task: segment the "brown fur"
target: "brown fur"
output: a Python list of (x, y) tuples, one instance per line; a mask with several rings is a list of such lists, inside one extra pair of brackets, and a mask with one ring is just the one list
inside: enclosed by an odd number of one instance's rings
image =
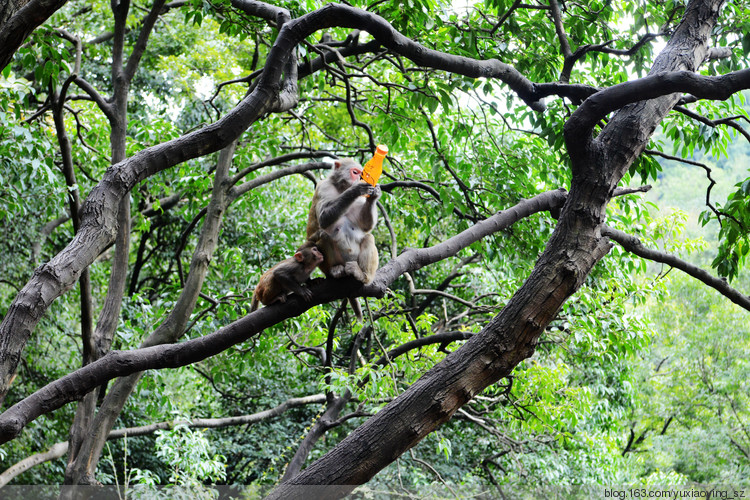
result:
[(294, 256), (286, 259), (264, 273), (256, 286), (251, 304), (251, 311), (255, 311), (260, 303), (268, 305), (276, 301), (286, 302), (286, 293), (298, 293), (306, 302), (312, 298), (312, 292), (307, 288), (302, 287), (301, 284), (308, 280), (312, 272), (323, 260), (323, 255), (313, 241), (308, 241), (295, 252)]

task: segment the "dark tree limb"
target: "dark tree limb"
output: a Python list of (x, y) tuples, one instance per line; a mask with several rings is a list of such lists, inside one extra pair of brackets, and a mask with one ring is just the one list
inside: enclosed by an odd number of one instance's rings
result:
[(0, 4), (0, 28), (4, 25), (6, 21), (28, 2), (30, 0), (6, 0)]
[(279, 20), (289, 19), (290, 14), (288, 10), (268, 3), (254, 0), (231, 0), (232, 6), (242, 11), (251, 16), (260, 18), (273, 23), (284, 24)]
[(333, 157), (333, 155), (326, 151), (314, 151), (306, 152), (296, 152), (278, 156), (273, 158), (267, 159), (249, 166), (238, 172), (231, 178), (231, 184), (234, 185), (238, 183), (242, 178), (252, 172), (268, 166), (273, 166), (289, 162), (293, 160), (313, 158)]
[(736, 92), (750, 88), (750, 68), (715, 77), (705, 76), (689, 71), (676, 71), (665, 73), (653, 74), (637, 80), (625, 82), (602, 90), (591, 96), (577, 109), (566, 123), (564, 129), (571, 153), (581, 149), (587, 143), (579, 138), (589, 135), (598, 122), (608, 114), (636, 102), (660, 97), (679, 92), (686, 92), (703, 99), (724, 100)]
[(490, 32), (491, 35), (494, 35), (499, 28), (513, 13), (521, 4), (523, 0), (515, 0), (513, 4), (508, 11), (503, 14), (498, 21), (493, 27)]
[(738, 119), (743, 119), (747, 120), (747, 118), (743, 116), (728, 117), (717, 120), (711, 120), (682, 106), (675, 106), (675, 110), (695, 120), (714, 128), (721, 124), (724, 124), (737, 130), (744, 138), (750, 142), (750, 133), (735, 121)]
[(703, 163), (671, 155), (666, 154), (662, 152), (654, 150), (646, 150), (644, 153), (662, 158), (687, 164), (699, 167), (705, 171), (709, 184), (706, 190), (705, 204), (713, 212), (720, 223), (722, 222), (722, 217), (726, 215), (735, 220), (739, 226), (743, 225), (737, 219), (730, 215), (724, 213), (716, 208), (711, 201), (711, 192), (716, 183), (716, 182), (712, 177), (712, 171), (710, 167)]
[(731, 287), (726, 280), (712, 275), (708, 272), (673, 255), (645, 247), (637, 237), (606, 226), (602, 230), (602, 234), (615, 241), (628, 251), (643, 258), (668, 265), (682, 271), (717, 291), (739, 306), (750, 311), (750, 297)]
[(557, 0), (549, 0), (550, 9), (549, 12), (550, 12), (558, 39), (562, 55), (566, 59), (570, 58), (573, 54), (563, 25), (562, 14)]
[(525, 102), (533, 109), (540, 111), (545, 108), (535, 91), (534, 84), (511, 66), (495, 59), (487, 60), (476, 60), (444, 53), (424, 47), (398, 32), (383, 18), (373, 13), (339, 4), (329, 4), (324, 7), (299, 19), (301, 25), (311, 22), (317, 25), (319, 29), (337, 26), (367, 31), (385, 47), (409, 59), (418, 65), (451, 72), (474, 78), (495, 78), (504, 82)]
[(20, 9), (16, 11), (8, 21), (0, 26), (0, 70), (6, 67), (10, 62), (15, 53), (21, 45), (32, 32), (65, 4), (68, 0), (31, 0)]
[(387, 364), (389, 360), (392, 360), (401, 355), (412, 350), (428, 345), (439, 344), (446, 344), (457, 341), (470, 339), (474, 334), (467, 332), (444, 332), (419, 338), (402, 344), (395, 348), (391, 349), (385, 354), (372, 363), (375, 365), (383, 365)]
[(425, 183), (417, 181), (393, 181), (385, 184), (381, 184), (381, 190), (384, 192), (390, 193), (394, 188), (398, 188), (402, 187), (407, 188), (415, 188), (423, 190), (427, 192), (432, 196), (439, 202), (441, 203), (442, 201), (439, 194), (436, 189), (429, 185)]

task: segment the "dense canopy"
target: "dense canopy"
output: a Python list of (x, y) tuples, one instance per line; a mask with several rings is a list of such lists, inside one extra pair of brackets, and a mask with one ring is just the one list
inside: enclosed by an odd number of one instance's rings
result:
[[(516, 489), (574, 485), (695, 488), (700, 484), (742, 485), (750, 480), (748, 274), (750, 120), (744, 92), (750, 88), (750, 7), (743, 0), (531, 1), (444, 2), (437, 0), (334, 4), (243, 0), (111, 1), (13, 0), (0, 7), (0, 241), (0, 443), (0, 489), (6, 484), (182, 486), (207, 491), (215, 484), (269, 488), (271, 498), (341, 497), (357, 486), (424, 491), (429, 486), (504, 495)], [(371, 283), (313, 273), (310, 301), (297, 294), (251, 313), (252, 293), (262, 274), (302, 245), (313, 192), (338, 158), (368, 161), (378, 144), (388, 145), (374, 232), (380, 267)], [(346, 300), (358, 296), (365, 318), (357, 322)], [(297, 485), (339, 486), (331, 489), (297, 489)]]

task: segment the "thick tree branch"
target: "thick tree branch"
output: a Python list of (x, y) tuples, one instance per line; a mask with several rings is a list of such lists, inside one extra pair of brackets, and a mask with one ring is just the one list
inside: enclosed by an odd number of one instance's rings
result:
[(560, 189), (553, 191), (548, 191), (528, 200), (523, 201), (511, 208), (498, 213), (491, 217), (475, 225), (446, 241), (429, 248), (413, 249), (406, 249), (399, 257), (388, 262), (383, 268), (379, 269), (373, 282), (363, 288), (366, 295), (378, 296), (385, 292), (385, 287), (405, 272), (410, 272), (457, 254), (458, 250), (462, 249), (479, 240), (504, 228), (508, 227), (513, 223), (537, 212), (553, 210), (562, 206), (566, 197), (565, 190)]
[(318, 29), (322, 29), (337, 26), (367, 31), (385, 47), (409, 59), (418, 65), (451, 72), (474, 78), (495, 78), (504, 82), (523, 100), (534, 110), (540, 111), (545, 108), (532, 83), (513, 67), (496, 59), (486, 60), (476, 60), (465, 57), (448, 54), (427, 48), (417, 43), (398, 32), (384, 19), (376, 14), (344, 5), (331, 4), (293, 21), (295, 28), (305, 26), (309, 23), (316, 25)]
[(570, 152), (580, 149), (587, 143), (580, 138), (589, 135), (598, 122), (608, 114), (632, 103), (660, 97), (679, 92), (686, 92), (703, 99), (724, 100), (736, 92), (750, 88), (750, 68), (715, 77), (705, 76), (689, 71), (677, 71), (653, 74), (637, 80), (626, 82), (604, 89), (589, 97), (573, 114), (563, 127)]
[(68, 0), (31, 0), (14, 14), (7, 22), (0, 27), (0, 70), (6, 67), (10, 62), (15, 53), (24, 41), (32, 32), (65, 4)]
[(273, 23), (283, 24), (278, 19), (289, 19), (289, 11), (283, 8), (264, 2), (253, 0), (231, 0), (232, 6), (242, 11), (251, 16), (261, 18)]
[(534, 213), (560, 208), (565, 200), (565, 191), (561, 189), (543, 193), (483, 221), (444, 242), (429, 248), (406, 251), (378, 271), (372, 284), (365, 286), (355, 280), (319, 280), (311, 286), (315, 297), (308, 303), (295, 296), (290, 297), (285, 304), (277, 304), (262, 308), (208, 335), (178, 344), (156, 345), (150, 341), (145, 347), (132, 351), (111, 351), (102, 358), (47, 385), (0, 414), (0, 444), (17, 436), (26, 425), (37, 417), (81, 397), (89, 391), (113, 378), (126, 376), (149, 369), (174, 368), (194, 363), (215, 355), (241, 342), (286, 319), (297, 316), (313, 306), (356, 295), (383, 296), (388, 285), (404, 272), (412, 271), (451, 256), (482, 238), (501, 230)]

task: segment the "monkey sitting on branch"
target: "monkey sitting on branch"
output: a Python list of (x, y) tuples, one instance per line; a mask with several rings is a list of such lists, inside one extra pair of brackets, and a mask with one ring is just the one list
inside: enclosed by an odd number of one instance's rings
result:
[[(308, 217), (307, 228), (307, 237), (317, 244), (324, 256), (324, 260), (319, 264), (319, 268), (328, 277), (339, 278), (350, 275), (364, 284), (371, 283), (378, 266), (378, 254), (374, 239), (371, 233), (377, 221), (377, 212), (376, 203), (381, 195), (380, 187), (361, 182), (362, 167), (355, 160), (349, 159), (335, 160), (333, 169), (327, 178), (318, 184), (313, 197)], [(349, 300), (358, 320), (362, 322), (362, 313), (356, 298)]]
[(295, 293), (301, 296), (306, 302), (312, 298), (312, 291), (300, 285), (309, 279), (312, 272), (324, 260), (324, 256), (316, 245), (314, 241), (308, 240), (298, 249), (293, 256), (282, 261), (262, 275), (255, 289), (251, 305), (251, 311), (255, 311), (258, 307), (259, 302), (267, 306), (275, 301), (286, 302), (286, 293)]

